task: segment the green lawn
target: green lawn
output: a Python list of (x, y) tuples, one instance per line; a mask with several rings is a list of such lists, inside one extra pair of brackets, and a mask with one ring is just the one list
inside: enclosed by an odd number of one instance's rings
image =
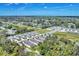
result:
[(60, 38), (68, 39), (71, 40), (75, 40), (73, 41), (78, 40), (79, 40), (79, 35), (77, 34), (65, 32), (58, 32), (54, 33), (56, 35)]
[(41, 34), (44, 33), (49, 32), (49, 30), (45, 29), (35, 29), (35, 32), (37, 32)]

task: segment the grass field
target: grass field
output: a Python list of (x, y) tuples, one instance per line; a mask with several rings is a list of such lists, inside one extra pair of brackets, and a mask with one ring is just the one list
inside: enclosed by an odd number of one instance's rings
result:
[(44, 33), (49, 32), (51, 30), (43, 29), (37, 29), (34, 31), (41, 34)]
[(79, 41), (79, 34), (70, 33), (66, 32), (57, 32), (53, 34), (57, 35), (60, 39), (61, 38), (72, 40), (74, 41), (77, 40)]

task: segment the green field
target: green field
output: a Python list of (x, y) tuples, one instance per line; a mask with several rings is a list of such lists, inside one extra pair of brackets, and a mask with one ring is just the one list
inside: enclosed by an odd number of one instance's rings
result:
[(61, 38), (69, 40), (76, 41), (76, 40), (79, 41), (79, 34), (70, 33), (66, 32), (57, 32), (53, 34), (57, 35), (60, 39)]
[(43, 33), (49, 32), (49, 30), (45, 29), (35, 29), (35, 32), (42, 34)]

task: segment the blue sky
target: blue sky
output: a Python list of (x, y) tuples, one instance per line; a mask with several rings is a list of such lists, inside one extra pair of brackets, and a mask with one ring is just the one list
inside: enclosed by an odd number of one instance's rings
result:
[(79, 16), (79, 3), (0, 3), (0, 16)]

